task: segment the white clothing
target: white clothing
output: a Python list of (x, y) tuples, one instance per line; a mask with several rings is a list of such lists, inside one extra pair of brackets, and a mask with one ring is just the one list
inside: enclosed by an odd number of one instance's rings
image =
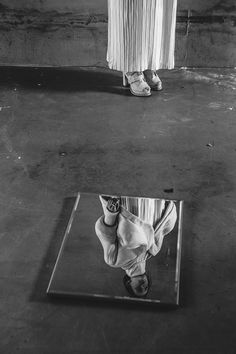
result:
[(124, 72), (143, 71), (147, 69), (153, 70), (174, 68), (175, 31), (176, 23), (176, 18), (177, 0), (108, 0), (108, 37), (107, 60), (110, 69), (118, 70)]
[[(107, 226), (104, 222), (104, 216), (101, 216), (97, 221), (95, 225), (95, 231), (102, 245), (104, 253), (104, 260), (108, 265), (125, 270), (128, 276), (134, 276), (144, 274), (146, 266), (146, 260), (152, 256), (155, 256), (160, 250), (163, 242), (164, 236), (171, 232), (175, 225), (177, 217), (176, 207), (173, 201), (168, 202), (167, 206), (165, 208), (165, 201), (161, 201), (158, 208), (158, 212), (154, 211), (153, 215), (159, 213), (159, 218), (155, 221), (154, 225), (141, 219), (141, 217), (135, 215), (130, 211), (126, 209), (127, 206), (132, 204), (132, 200), (137, 198), (130, 198), (131, 202), (125, 202), (126, 207), (121, 205), (121, 209), (119, 213), (117, 213), (117, 223), (113, 226)], [(108, 202), (100, 195), (100, 199), (103, 208), (104, 214), (108, 213), (106, 206)], [(145, 204), (145, 199), (142, 200), (140, 204)], [(121, 198), (121, 203), (124, 203), (124, 198)]]

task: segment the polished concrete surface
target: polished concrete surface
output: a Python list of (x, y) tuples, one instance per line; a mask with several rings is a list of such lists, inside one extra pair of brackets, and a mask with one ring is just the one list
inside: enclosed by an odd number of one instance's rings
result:
[[(60, 70), (2, 68), (1, 72), (0, 91), (0, 164), (1, 227), (0, 270), (0, 341), (1, 353), (134, 353), (229, 354), (236, 352), (235, 335), (235, 298), (236, 286), (235, 279), (236, 257), (235, 225), (236, 215), (235, 186), (236, 169), (235, 116), (236, 71), (230, 70), (177, 70), (162, 73), (164, 90), (147, 98), (138, 98), (131, 96), (128, 89), (121, 87), (121, 74), (100, 69), (79, 70), (75, 68)], [(79, 190), (84, 192), (152, 196), (185, 200), (181, 289), (181, 307), (177, 310), (144, 308), (87, 302), (53, 301), (46, 296), (47, 286), (64, 231), (63, 226), (67, 217), (65, 205), (70, 204), (70, 197)]]

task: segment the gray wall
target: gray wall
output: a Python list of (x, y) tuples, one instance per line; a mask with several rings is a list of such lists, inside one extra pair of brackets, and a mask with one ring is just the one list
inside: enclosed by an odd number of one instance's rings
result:
[[(0, 4), (4, 5), (12, 9), (36, 9), (41, 11), (56, 10), (61, 12), (70, 11), (77, 11), (86, 13), (88, 12), (107, 13), (107, 0), (9, 0), (1, 0)], [(232, 11), (236, 11), (236, 5), (235, 0), (178, 0), (178, 6), (179, 10), (185, 10), (190, 9), (199, 12), (225, 11), (223, 12)]]
[(71, 11), (77, 11), (86, 13), (90, 12), (94, 12), (105, 13), (106, 11), (107, 0), (9, 0), (1, 0), (0, 3), (3, 5), (8, 7), (12, 9), (36, 9), (42, 11), (46, 11), (55, 10), (60, 12)]
[[(106, 66), (107, 20), (107, 0), (0, 0), (0, 39), (1, 43), (0, 54), (0, 64), (7, 65), (75, 66), (84, 66), (89, 65)], [(235, 67), (236, 59), (236, 5), (235, 0), (179, 0), (176, 35), (176, 66), (215, 67)]]

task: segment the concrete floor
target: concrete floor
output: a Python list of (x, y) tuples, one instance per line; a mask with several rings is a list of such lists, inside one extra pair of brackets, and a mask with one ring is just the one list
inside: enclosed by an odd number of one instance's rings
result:
[[(175, 70), (171, 72), (163, 72), (164, 90), (147, 98), (137, 98), (130, 95), (129, 90), (121, 87), (121, 74), (101, 69), (44, 69), (2, 68), (0, 87), (0, 179), (1, 213), (0, 282), (0, 354), (29, 353), (51, 354), (56, 353), (158, 353), (205, 354), (236, 354), (235, 333), (236, 317), (235, 296), (236, 243), (235, 234), (236, 208), (235, 194), (236, 160), (236, 99), (236, 72), (232, 70)], [(141, 308), (99, 303), (58, 301), (47, 298), (45, 293), (63, 233), (70, 198), (76, 191), (109, 193), (184, 199), (184, 237), (181, 286), (181, 307), (174, 311), (155, 308)]]

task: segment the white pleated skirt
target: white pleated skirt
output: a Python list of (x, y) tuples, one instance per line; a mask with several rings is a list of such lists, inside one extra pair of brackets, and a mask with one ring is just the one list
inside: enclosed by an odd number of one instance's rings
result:
[(164, 69), (174, 69), (175, 35), (177, 0), (108, 0), (108, 36), (107, 59), (108, 65), (110, 69), (117, 70), (124, 72), (143, 71), (147, 69), (153, 70)]

